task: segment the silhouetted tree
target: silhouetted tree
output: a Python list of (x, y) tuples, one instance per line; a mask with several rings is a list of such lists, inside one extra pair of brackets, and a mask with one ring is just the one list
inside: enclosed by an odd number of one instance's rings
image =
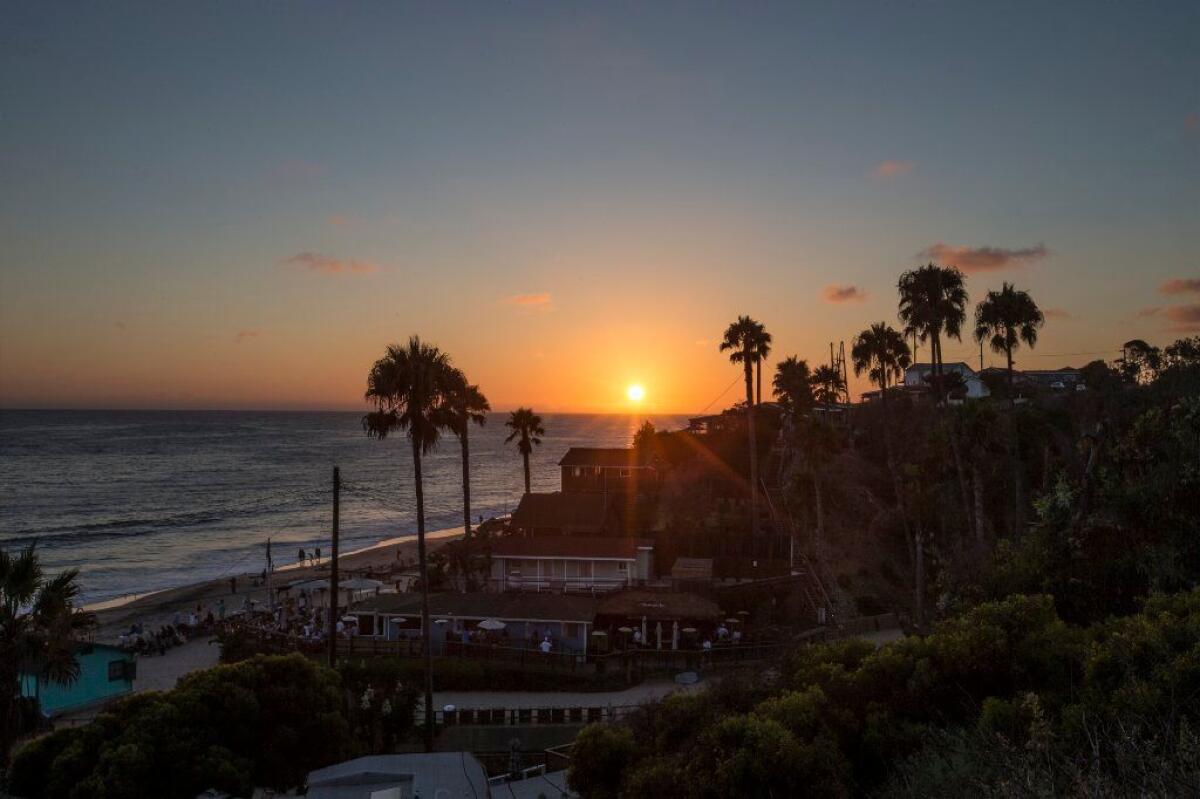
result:
[(471, 523), (469, 429), (471, 425), (483, 426), (486, 422), (490, 404), (477, 385), (469, 384), (464, 373), (456, 369), (452, 373), (445, 405), (443, 411), (446, 418), (446, 425), (458, 438), (461, 444), (464, 522), (464, 556), (466, 563), (466, 578), (469, 584), (473, 581), (471, 574)]
[(810, 409), (813, 401), (811, 373), (807, 362), (793, 355), (778, 363), (773, 381), (774, 393), (782, 405), (796, 416)]
[(455, 382), (448, 354), (412, 335), (406, 345), (390, 344), (384, 357), (375, 362), (368, 375), (365, 398), (376, 405), (376, 410), (363, 416), (362, 425), (367, 435), (382, 440), (402, 430), (409, 438), (414, 466), (414, 478), (417, 512), (418, 556), (422, 598), (422, 641), (425, 664), (425, 748), (432, 752), (433, 714), (432, 691), (432, 661), (428, 594), (429, 586), (426, 550), (422, 458), (436, 447), (445, 422), (444, 409)]
[(762, 400), (762, 365), (771, 352), (772, 337), (761, 323), (757, 323), (757, 330), (753, 340), (753, 352), (756, 370), (756, 405), (761, 404)]
[(510, 413), (510, 417), (505, 424), (512, 431), (505, 440), (506, 444), (516, 440), (519, 452), (523, 457), (525, 493), (531, 493), (530, 456), (534, 447), (541, 444), (541, 436), (545, 435), (541, 417), (528, 408), (519, 408)]
[(915, 334), (923, 341), (929, 340), (931, 345), (931, 361), (935, 378), (936, 401), (940, 405), (945, 401), (941, 392), (941, 378), (943, 374), (942, 337), (946, 336), (961, 340), (961, 328), (966, 318), (967, 294), (962, 273), (955, 267), (940, 267), (933, 264), (904, 272), (899, 281), (899, 319), (905, 324), (905, 335)]
[(818, 366), (813, 372), (811, 382), (815, 389), (814, 399), (827, 407), (840, 401), (846, 387), (845, 382), (840, 371), (829, 365)]
[(733, 363), (741, 363), (744, 371), (747, 421), (750, 463), (750, 486), (752, 534), (757, 538), (759, 526), (758, 509), (758, 482), (757, 441), (755, 432), (754, 367), (761, 338), (764, 332), (763, 326), (747, 316), (741, 316), (727, 328), (719, 348), (721, 352), (730, 351), (729, 359)]
[(44, 575), (34, 544), (15, 554), (0, 548), (0, 765), (7, 765), (11, 747), (19, 732), (20, 678), (22, 674), (32, 675), (39, 680), (62, 684), (74, 682), (79, 677), (79, 666), (74, 653), (77, 636), (94, 625), (94, 616), (76, 607), (79, 594), (78, 569), (68, 569), (51, 578)]

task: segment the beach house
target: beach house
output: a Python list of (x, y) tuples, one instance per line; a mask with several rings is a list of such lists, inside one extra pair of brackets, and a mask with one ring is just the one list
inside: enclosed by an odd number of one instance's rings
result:
[(500, 539), (493, 544), (490, 588), (497, 591), (603, 592), (643, 584), (653, 576), (653, 541), (649, 539), (607, 537), (553, 536), (549, 537), (509, 537)]
[(561, 488), (564, 493), (596, 493), (601, 494), (618, 493), (655, 494), (661, 486), (662, 471), (653, 459), (632, 448), (597, 448), (571, 447), (559, 462), (561, 473)]
[[(945, 374), (956, 373), (960, 375), (966, 390), (965, 398), (970, 399), (978, 399), (990, 396), (990, 391), (977, 372), (964, 362), (953, 362), (942, 365)], [(933, 372), (933, 363), (914, 363), (905, 370), (903, 385), (907, 391), (919, 393), (929, 392), (930, 388), (930, 378)]]
[(136, 671), (136, 662), (132, 655), (116, 647), (103, 644), (81, 642), (76, 645), (74, 656), (79, 668), (78, 679), (62, 684), (29, 674), (21, 674), (21, 696), (37, 699), (42, 713), (47, 716), (54, 717), (96, 707), (132, 692)]

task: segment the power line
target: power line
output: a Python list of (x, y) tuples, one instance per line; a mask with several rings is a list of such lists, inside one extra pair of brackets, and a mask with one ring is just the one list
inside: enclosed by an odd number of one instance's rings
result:
[(699, 412), (702, 414), (709, 410), (717, 402), (736, 384), (743, 378), (741, 377), (735, 377), (733, 381), (709, 403)]

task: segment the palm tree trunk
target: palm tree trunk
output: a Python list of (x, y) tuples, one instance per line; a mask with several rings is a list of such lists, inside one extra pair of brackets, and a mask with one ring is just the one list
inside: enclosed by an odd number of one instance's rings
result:
[(931, 340), (931, 353), (933, 358), (932, 369), (934, 374), (935, 392), (935, 404), (940, 408), (944, 403), (944, 393), (942, 357), (940, 334), (934, 331)]
[(529, 459), (529, 452), (522, 452), (523, 461), (525, 492), (527, 494), (531, 493), (531, 477)]
[(434, 712), (432, 695), (433, 689), (433, 680), (429, 600), (429, 589), (426, 550), (421, 451), (419, 440), (414, 437), (412, 441), (417, 519), (419, 574), (421, 584), (422, 646), (425, 669), (424, 704), (424, 747), (426, 752), (433, 751)]
[(762, 363), (761, 359), (756, 359), (756, 405), (761, 404), (762, 400), (761, 394), (762, 386)]
[(469, 443), (469, 419), (465, 419), (463, 424), (461, 440), (463, 484), (464, 524), (464, 553), (466, 589), (469, 591), (473, 590), (474, 584), (472, 572), (471, 549), (471, 532), (470, 481)]
[(752, 536), (756, 541), (759, 531), (757, 445), (755, 429), (755, 410), (753, 402), (753, 363), (750, 359), (750, 352), (746, 350), (745, 371), (747, 410), (747, 425), (750, 453), (750, 490), (752, 522)]
[(970, 532), (972, 528), (972, 506), (958, 438), (958, 426), (954, 422), (954, 417), (950, 416), (950, 426), (948, 431), (954, 461), (957, 480), (959, 485), (962, 504), (962, 510), (966, 523), (966, 532)]
[(1024, 505), (1023, 492), (1023, 480), (1019, 444), (1019, 434), (1016, 417), (1012, 348), (1008, 346), (1006, 350), (1010, 403), (1010, 412), (1011, 438), (1010, 442), (1011, 458), (1014, 481), (1014, 505), (1013, 536), (1019, 536), (1023, 526)]

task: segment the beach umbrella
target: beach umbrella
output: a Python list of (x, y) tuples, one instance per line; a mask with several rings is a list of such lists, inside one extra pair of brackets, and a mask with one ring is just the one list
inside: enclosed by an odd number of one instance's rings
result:
[(591, 636), (598, 637), (606, 637), (607, 633), (602, 630), (596, 630), (591, 633)]
[(433, 624), (443, 625), (447, 624), (449, 620), (442, 618), (441, 618), (434, 620)]
[(671, 646), (672, 650), (677, 650), (679, 643), (679, 628), (678, 621), (672, 621), (672, 635)]
[(732, 617), (725, 619), (726, 623), (735, 624), (740, 622), (740, 619)]
[(348, 623), (357, 623), (358, 620), (356, 616), (350, 615), (342, 617), (342, 621)]
[(690, 626), (682, 628), (682, 632), (686, 634), (693, 634), (697, 632), (696, 628)]
[(477, 626), (481, 629), (491, 631), (498, 631), (505, 628), (506, 624), (500, 620), (489, 618), (479, 622)]
[(736, 615), (743, 617), (749, 616), (751, 612), (744, 610), (739, 610)]
[(660, 621), (656, 623), (656, 633), (657, 649), (661, 650), (663, 641), (663, 633), (662, 622)]
[(623, 633), (628, 634), (633, 632), (633, 628), (626, 626), (618, 627), (618, 631)]

